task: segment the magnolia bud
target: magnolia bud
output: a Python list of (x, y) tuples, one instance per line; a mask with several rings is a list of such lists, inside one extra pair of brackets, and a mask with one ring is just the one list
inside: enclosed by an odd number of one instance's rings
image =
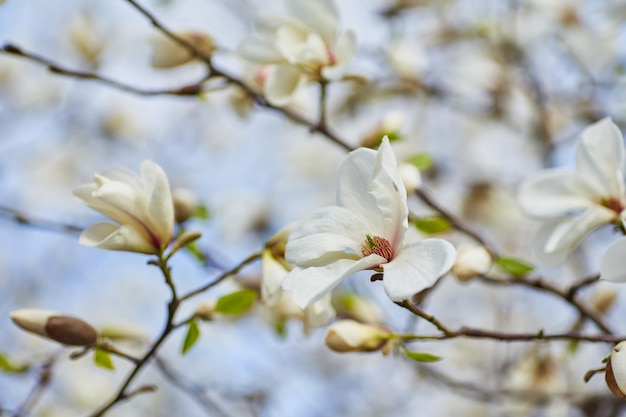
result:
[(384, 136), (388, 136), (392, 140), (400, 138), (400, 131), (404, 123), (404, 114), (397, 112), (391, 112), (383, 117), (383, 118), (374, 128), (364, 135), (361, 141), (361, 147), (377, 148), (380, 144)]
[(124, 323), (122, 324), (118, 324), (110, 325), (100, 328), (99, 335), (103, 338), (107, 338), (116, 341), (123, 341), (144, 343), (148, 341), (148, 337), (143, 329), (136, 325), (128, 323)]
[(370, 300), (351, 293), (347, 293), (337, 299), (338, 316), (348, 317), (361, 323), (368, 323), (373, 324), (382, 322), (383, 320), (381, 311), (377, 304)]
[(172, 193), (173, 204), (174, 204), (175, 219), (177, 223), (183, 223), (193, 216), (194, 211), (198, 204), (195, 195), (189, 190), (181, 188), (176, 188)]
[(468, 281), (479, 275), (487, 273), (491, 267), (492, 263), (492, 258), (488, 251), (483, 246), (462, 246), (458, 251), (457, 259), (455, 264), (452, 269), (453, 274), (461, 281)]
[(605, 314), (613, 305), (617, 295), (616, 291), (612, 288), (606, 287), (602, 287), (597, 290), (592, 297), (591, 302), (600, 313)]
[[(161, 36), (153, 40), (154, 53), (151, 64), (153, 68), (167, 69), (183, 65), (188, 63), (194, 59), (194, 55), (187, 49), (170, 38)], [(206, 34), (198, 32), (184, 32), (177, 35), (193, 46), (207, 58), (215, 51), (216, 47), (212, 38)]]
[(407, 192), (407, 194), (411, 194), (421, 186), (422, 180), (420, 172), (418, 168), (414, 165), (410, 163), (400, 163), (398, 167), (399, 173)]
[(362, 324), (352, 320), (340, 320), (331, 325), (326, 336), (325, 341), (326, 345), (331, 349), (337, 352), (346, 352), (375, 351), (384, 347), (388, 340), (391, 333), (386, 329), (370, 325)]
[(98, 335), (96, 331), (92, 326), (80, 319), (68, 316), (64, 316), (58, 313), (51, 311), (35, 309), (20, 309), (10, 313), (11, 318), (15, 324), (25, 330), (66, 345), (79, 346), (86, 346), (94, 344), (96, 342)]
[(622, 399), (626, 399), (626, 341), (622, 341), (613, 348), (606, 368), (605, 377), (607, 385), (613, 394)]
[(214, 319), (215, 311), (215, 302), (212, 300), (207, 300), (199, 305), (196, 309), (194, 315), (201, 320), (206, 321), (211, 321)]

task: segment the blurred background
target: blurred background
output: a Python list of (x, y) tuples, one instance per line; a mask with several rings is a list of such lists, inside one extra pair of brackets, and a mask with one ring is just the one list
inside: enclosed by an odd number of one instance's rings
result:
[[(92, 179), (92, 173), (118, 166), (138, 171), (142, 160), (151, 159), (164, 167), (173, 189), (187, 189), (209, 213), (208, 219), (194, 219), (186, 226), (204, 233), (197, 246), (215, 261), (207, 267), (187, 252), (173, 258), (173, 275), (182, 291), (193, 289), (260, 248), (273, 233), (317, 208), (335, 203), (335, 171), (346, 151), (270, 109), (234, 107), (238, 91), (218, 83), (199, 97), (141, 96), (94, 82), (50, 73), (43, 65), (5, 53), (0, 54), (0, 351), (12, 364), (32, 364), (29, 372), (0, 372), (0, 415), (15, 415), (37, 382), (39, 367), (53, 356), (50, 384), (28, 414), (41, 417), (87, 415), (111, 397), (131, 367), (115, 357), (115, 372), (96, 367), (89, 356), (70, 361), (69, 350), (16, 329), (7, 313), (22, 307), (45, 308), (81, 317), (99, 328), (121, 326), (152, 340), (163, 325), (168, 292), (157, 269), (146, 265), (146, 255), (103, 251), (77, 245), (78, 233), (57, 227), (66, 224), (83, 228), (103, 218), (71, 197), (73, 188)], [(423, 180), (443, 206), (458, 214), (504, 252), (534, 263), (530, 242), (538, 224), (524, 218), (516, 206), (515, 191), (521, 180), (547, 166), (573, 166), (576, 135), (588, 124), (609, 115), (622, 129), (626, 122), (626, 3), (620, 0), (483, 0), (337, 0), (342, 30), (353, 29), (358, 37), (358, 54), (347, 69), (352, 78), (329, 86), (329, 125), (354, 148), (390, 133), (399, 162), (421, 155)], [(157, 384), (159, 392), (137, 396), (106, 415), (267, 416), (625, 416), (622, 405), (611, 397), (600, 376), (584, 384), (585, 371), (599, 367), (611, 346), (596, 344), (498, 343), (463, 339), (415, 344), (417, 349), (445, 357), (437, 364), (416, 364), (399, 355), (333, 353), (323, 344), (324, 328), (305, 332), (300, 321), (288, 320), (284, 333), (276, 332), (276, 313), (259, 304), (247, 315), (201, 323), (201, 340), (184, 358), (179, 354), (184, 332), (176, 332), (161, 350), (162, 364), (149, 366), (135, 384)], [(7, 0), (0, 5), (0, 41), (43, 56), (67, 68), (92, 72), (146, 90), (163, 90), (193, 84), (207, 71), (198, 61), (172, 69), (153, 68), (151, 61), (159, 32), (127, 2)], [(565, 331), (577, 321), (576, 311), (555, 297), (527, 289), (491, 287), (479, 282), (462, 283), (447, 275), (428, 298), (423, 308), (446, 323), (515, 331)], [(257, 13), (287, 14), (281, 0), (146, 0), (143, 4), (173, 31), (195, 30), (211, 35), (218, 47), (213, 62), (244, 79), (247, 65), (234, 52), (241, 40), (252, 33)], [(340, 289), (374, 301), (379, 318), (394, 331), (428, 332), (432, 329), (389, 301), (380, 287), (363, 275), (352, 278)], [(594, 233), (564, 267), (539, 270), (561, 286), (598, 272), (600, 255), (614, 237), (609, 229)], [(233, 279), (184, 306), (183, 317), (204, 302), (260, 279), (260, 265), (255, 264)], [(624, 289), (603, 282), (581, 293), (590, 303), (610, 291), (618, 300), (605, 314), (623, 334)], [(316, 115), (318, 89), (312, 84), (289, 107), (313, 119)], [(459, 233), (443, 235), (458, 246), (470, 242)], [(408, 200), (417, 214), (431, 213), (418, 200)], [(141, 353), (141, 346), (130, 344), (125, 348)]]

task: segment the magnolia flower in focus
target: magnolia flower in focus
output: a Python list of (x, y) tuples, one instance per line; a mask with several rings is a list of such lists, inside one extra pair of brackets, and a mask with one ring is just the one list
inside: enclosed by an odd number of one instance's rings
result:
[(337, 205), (319, 209), (294, 227), (287, 244), (285, 258), (296, 267), (283, 282), (283, 287), (290, 291), (295, 302), (302, 307), (309, 305), (328, 293), (344, 279), (358, 271), (370, 270), (383, 275), (383, 285), (388, 296), (394, 301), (404, 300), (434, 284), (438, 278), (451, 268), (457, 253), (449, 242), (439, 239), (430, 239), (413, 242), (404, 242), (405, 232), (408, 227), (407, 196), (389, 140), (385, 136), (378, 152), (363, 147), (351, 152), (341, 165), (338, 172)]
[(576, 156), (576, 172), (557, 169), (549, 170), (524, 182), (519, 193), (519, 201), (523, 210), (529, 216), (545, 221), (534, 243), (536, 253), (542, 262), (549, 264), (557, 264), (563, 262), (571, 250), (589, 233), (600, 226), (614, 222), (624, 215), (623, 211), (626, 205), (624, 178), (624, 148), (622, 136), (618, 128), (608, 117), (584, 129), (582, 133)]
[(292, 17), (265, 16), (259, 18), (256, 24), (259, 34), (244, 39), (238, 49), (238, 53), (245, 58), (256, 63), (271, 65), (264, 83), (264, 92), (268, 100), (278, 105), (286, 105), (294, 93), (311, 81), (336, 80), (342, 77), (349, 61), (355, 53), (356, 41), (354, 33), (350, 31), (338, 36), (339, 17), (336, 6), (332, 0), (286, 0), (287, 9)]
[(132, 172), (122, 169), (115, 169), (95, 174), (93, 182), (80, 186), (74, 190), (74, 195), (90, 207), (104, 214), (119, 224), (105, 222), (97, 223), (84, 230), (79, 239), (80, 244), (110, 250), (118, 250), (151, 254), (159, 254), (169, 245), (173, 233), (174, 215), (173, 204), (168, 179), (160, 166), (151, 161), (144, 161), (141, 167), (141, 174), (139, 178)]
[(262, 270), (261, 297), (264, 303), (279, 310), (280, 315), (290, 317), (295, 316), (303, 319), (305, 328), (323, 326), (335, 317), (335, 311), (332, 306), (330, 294), (322, 298), (304, 309), (294, 305), (288, 294), (281, 289), (281, 282), (294, 267), (285, 260), (285, 246), (291, 230), (291, 226), (287, 226), (268, 240), (262, 252)]

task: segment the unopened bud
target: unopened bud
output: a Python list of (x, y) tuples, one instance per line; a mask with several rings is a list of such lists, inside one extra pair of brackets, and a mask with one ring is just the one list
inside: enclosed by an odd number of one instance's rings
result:
[(613, 305), (617, 295), (616, 291), (612, 288), (606, 287), (602, 287), (597, 290), (594, 294), (591, 302), (600, 313), (605, 314)]
[(25, 330), (30, 332), (66, 345), (79, 346), (86, 346), (94, 344), (96, 342), (98, 335), (96, 331), (92, 326), (80, 319), (74, 317), (61, 315), (61, 314), (51, 311), (35, 309), (20, 309), (10, 313), (11, 318), (15, 324)]
[(606, 367), (605, 378), (608, 387), (618, 398), (626, 399), (626, 341), (622, 341), (613, 348), (611, 355)]
[(457, 259), (452, 271), (459, 281), (465, 282), (470, 280), (479, 275), (487, 273), (491, 267), (492, 263), (492, 258), (488, 251), (483, 246), (462, 246), (458, 251)]
[(383, 319), (381, 311), (377, 304), (370, 300), (354, 294), (349, 293), (344, 295), (337, 300), (338, 316), (348, 317), (361, 323), (370, 323), (368, 324), (382, 323)]
[(195, 195), (189, 190), (181, 188), (176, 188), (172, 193), (173, 204), (174, 204), (175, 219), (177, 223), (182, 223), (186, 221), (191, 218), (198, 203)]
[(410, 163), (401, 163), (398, 167), (399, 173), (407, 192), (407, 194), (411, 194), (421, 186), (422, 180), (420, 172), (418, 168), (414, 165)]
[(201, 320), (206, 321), (211, 321), (214, 319), (215, 309), (215, 302), (211, 299), (200, 304), (196, 309), (194, 315)]
[(201, 232), (197, 231), (188, 231), (180, 235), (173, 244), (171, 249), (171, 253), (174, 253), (198, 239), (202, 236)]
[(388, 136), (391, 142), (392, 141), (400, 137), (400, 131), (404, 122), (404, 117), (402, 113), (392, 112), (383, 117), (383, 118), (378, 124), (362, 137), (361, 142), (361, 147), (377, 148), (380, 144), (384, 136)]
[[(195, 58), (193, 54), (188, 49), (171, 39), (161, 36), (153, 41), (154, 52), (151, 64), (153, 68), (167, 69), (187, 64)], [(184, 32), (177, 35), (186, 41), (208, 59), (216, 48), (214, 41), (209, 35), (198, 32)]]
[(387, 342), (391, 334), (388, 330), (370, 325), (362, 324), (352, 320), (340, 320), (331, 325), (325, 339), (326, 345), (331, 349), (337, 352), (351, 352), (374, 351), (382, 349)]

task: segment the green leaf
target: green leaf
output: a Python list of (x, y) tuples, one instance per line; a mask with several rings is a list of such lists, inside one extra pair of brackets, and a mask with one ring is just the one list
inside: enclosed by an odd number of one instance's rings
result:
[(218, 299), (214, 310), (219, 313), (235, 315), (244, 313), (250, 309), (257, 297), (257, 292), (252, 290), (243, 290), (222, 296)]
[(415, 352), (409, 351), (405, 349), (404, 352), (405, 356), (408, 358), (418, 362), (436, 362), (442, 360), (442, 358), (438, 356), (429, 353), (421, 352)]
[(18, 365), (14, 363), (4, 354), (0, 352), (0, 371), (12, 373), (23, 373), (29, 369), (29, 365), (23, 364), (25, 365)]
[(181, 354), (184, 355), (194, 346), (199, 339), (200, 333), (200, 329), (198, 325), (196, 320), (192, 320), (188, 322), (188, 327), (186, 336), (181, 350)]
[(94, 352), (94, 363), (98, 366), (102, 368), (110, 370), (114, 370), (115, 368), (109, 352), (95, 347)]
[(442, 217), (436, 216), (432, 216), (430, 217), (424, 217), (415, 219), (413, 222), (416, 228), (422, 232), (431, 235), (436, 234), (443, 233), (451, 229), (451, 223), (446, 219)]
[(192, 216), (192, 217), (204, 220), (206, 220), (210, 217), (210, 213), (209, 208), (203, 205), (197, 205), (194, 209)]
[(435, 164), (433, 159), (430, 154), (426, 153), (419, 153), (410, 157), (407, 162), (412, 164), (417, 167), (421, 171), (426, 171), (434, 167)]
[(511, 257), (500, 257), (495, 260), (495, 264), (497, 265), (506, 272), (516, 277), (521, 277), (526, 275), (535, 269), (534, 266), (521, 260)]

